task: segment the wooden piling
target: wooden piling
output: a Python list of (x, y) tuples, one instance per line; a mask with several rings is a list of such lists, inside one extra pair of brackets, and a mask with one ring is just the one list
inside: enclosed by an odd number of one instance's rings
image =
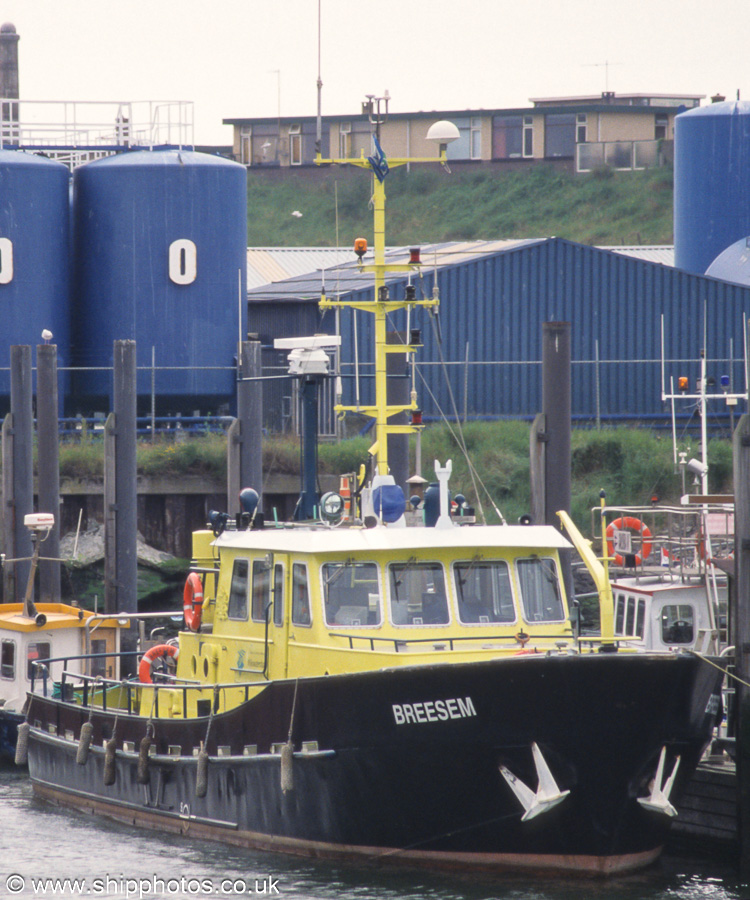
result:
[(735, 502), (735, 543), (736, 589), (733, 596), (734, 607), (729, 618), (734, 627), (729, 641), (735, 645), (735, 670), (739, 680), (736, 684), (736, 700), (738, 713), (737, 728), (737, 754), (738, 810), (739, 862), (743, 877), (750, 875), (750, 688), (746, 687), (750, 679), (750, 415), (746, 414), (741, 417), (733, 438), (733, 467)]

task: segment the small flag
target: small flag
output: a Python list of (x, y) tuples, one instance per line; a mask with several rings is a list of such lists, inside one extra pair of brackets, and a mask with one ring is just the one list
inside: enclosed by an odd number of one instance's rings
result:
[(660, 563), (662, 567), (669, 567), (670, 563), (669, 552), (662, 547), (661, 550), (661, 563)]
[(376, 136), (373, 135), (373, 140), (377, 153), (367, 158), (378, 180), (382, 183), (389, 171), (387, 160)]

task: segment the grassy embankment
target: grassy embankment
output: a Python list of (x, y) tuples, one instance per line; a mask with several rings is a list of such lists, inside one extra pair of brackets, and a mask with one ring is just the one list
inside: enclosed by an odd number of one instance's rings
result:
[[(572, 441), (572, 513), (579, 526), (588, 532), (590, 523), (589, 510), (599, 502), (599, 490), (605, 490), (609, 504), (647, 504), (655, 493), (663, 501), (677, 501), (683, 489), (674, 465), (670, 438), (649, 430), (623, 429), (574, 431)], [(488, 494), (510, 523), (529, 510), (529, 424), (522, 422), (472, 423), (466, 424), (462, 434), (471, 459), (484, 487), (479, 491), (488, 521), (496, 521)], [(226, 479), (226, 441), (222, 436), (208, 435), (179, 443), (138, 443), (138, 469), (141, 474), (178, 477), (187, 474)], [(452, 433), (444, 424), (425, 428), (422, 441), (423, 475), (433, 479), (432, 461), (453, 459), (452, 491), (464, 493), (472, 504), (477, 501), (467, 464)], [(100, 478), (102, 473), (102, 442), (98, 439), (85, 439), (79, 443), (63, 445), (60, 452), (61, 476), (79, 479)], [(357, 470), (365, 459), (370, 439), (356, 438), (320, 447), (320, 470), (332, 474)], [(267, 440), (264, 447), (264, 472), (298, 473), (300, 447), (295, 439), (280, 437)], [(729, 442), (716, 440), (709, 443), (710, 487), (713, 491), (731, 490), (732, 454)], [(699, 453), (695, 441), (689, 451), (689, 456)]]
[[(619, 173), (608, 170), (577, 177), (543, 166), (498, 172), (464, 172), (456, 165), (454, 175), (432, 170), (393, 170), (386, 182), (388, 208), (386, 238), (390, 247), (448, 240), (486, 240), (556, 236), (587, 244), (663, 244), (672, 242), (672, 169), (667, 167), (648, 171)], [(336, 246), (336, 206), (338, 210), (340, 246), (350, 246), (357, 235), (372, 239), (372, 215), (368, 206), (370, 183), (366, 176), (314, 181), (292, 175), (277, 182), (250, 171), (248, 178), (248, 242), (250, 246)], [(290, 215), (294, 209), (303, 213), (300, 218)]]

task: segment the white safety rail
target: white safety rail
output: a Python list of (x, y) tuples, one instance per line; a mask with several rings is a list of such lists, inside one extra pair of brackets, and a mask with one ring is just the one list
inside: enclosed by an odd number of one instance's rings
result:
[(0, 149), (21, 149), (40, 152), (73, 168), (84, 163), (129, 148), (152, 149), (161, 145), (188, 149), (194, 147), (194, 111), (192, 101), (136, 101), (132, 102), (110, 101), (32, 101), (0, 98)]

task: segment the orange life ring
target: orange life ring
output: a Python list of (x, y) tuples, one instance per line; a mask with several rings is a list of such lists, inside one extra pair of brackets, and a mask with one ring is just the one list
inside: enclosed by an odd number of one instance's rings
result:
[(183, 595), (183, 609), (185, 622), (188, 629), (194, 632), (198, 631), (200, 627), (202, 618), (203, 592), (203, 585), (200, 576), (195, 572), (191, 572), (188, 576), (185, 585)]
[(179, 655), (179, 647), (171, 644), (161, 644), (150, 648), (144, 655), (139, 663), (138, 674), (140, 683), (148, 684), (152, 683), (151, 670), (152, 663), (159, 657), (168, 656), (176, 660)]
[[(613, 537), (615, 530), (629, 529), (640, 533), (642, 541), (640, 553), (634, 555), (636, 566), (640, 565), (650, 555), (652, 544), (650, 539), (652, 535), (650, 529), (639, 519), (629, 516), (624, 516), (612, 521), (608, 526), (606, 531), (607, 543), (607, 556), (612, 557), (614, 550)], [(619, 553), (614, 556), (615, 565), (622, 566), (624, 562), (623, 556)]]

